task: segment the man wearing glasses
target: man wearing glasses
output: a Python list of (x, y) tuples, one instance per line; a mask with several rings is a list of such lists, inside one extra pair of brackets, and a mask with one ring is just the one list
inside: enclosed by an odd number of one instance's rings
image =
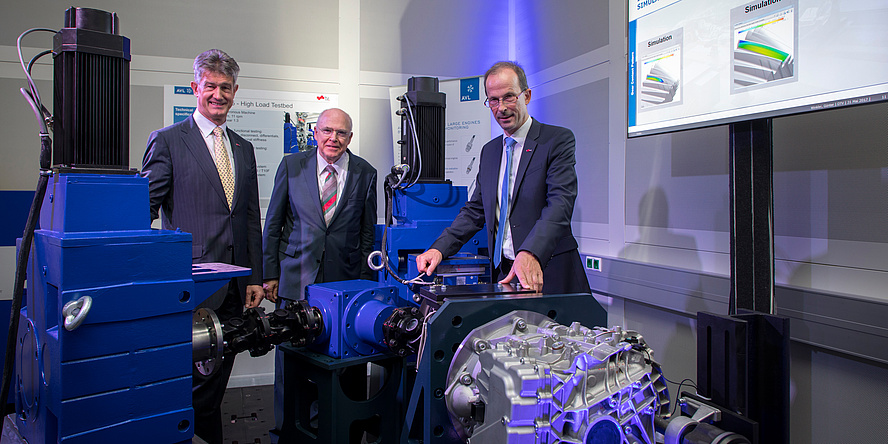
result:
[[(377, 171), (365, 160), (351, 153), (347, 148), (353, 136), (351, 117), (340, 109), (333, 108), (323, 111), (319, 116), (314, 130), (318, 148), (284, 157), (277, 171), (266, 217), (263, 236), (264, 284), (267, 298), (276, 302), (279, 295), (282, 299), (296, 300), (303, 299), (306, 285), (317, 283), (356, 279), (375, 279), (365, 260), (373, 249), (376, 219), (376, 200)], [(283, 397), (281, 354), (277, 351), (275, 375), (275, 401), (276, 431), (282, 427)]]
[(531, 95), (523, 69), (515, 62), (497, 62), (484, 74), (486, 104), (503, 130), (503, 136), (493, 139), (483, 147), (475, 192), (453, 222), (432, 245), (430, 249), (417, 257), (418, 270), (430, 275), (443, 258), (456, 253), (472, 236), (486, 225), (489, 251), (494, 268), (492, 275), (501, 283), (508, 283), (517, 278), (522, 286), (546, 293), (589, 293), (590, 289), (571, 229), (571, 219), (577, 192), (577, 178), (575, 168), (575, 137), (569, 129), (540, 123), (530, 117), (527, 108)]

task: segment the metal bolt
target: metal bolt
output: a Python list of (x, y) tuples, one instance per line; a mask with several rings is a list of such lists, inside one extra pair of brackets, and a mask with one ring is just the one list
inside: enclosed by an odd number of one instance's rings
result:
[(468, 374), (464, 374), (460, 377), (460, 381), (462, 384), (467, 386), (472, 384), (473, 380), (472, 376)]
[(389, 345), (393, 347), (397, 345), (398, 341), (395, 339), (393, 338), (389, 340)]
[(628, 425), (624, 427), (624, 433), (627, 435), (632, 435), (632, 427)]
[(563, 348), (564, 347), (564, 343), (560, 341), (559, 341), (552, 343), (552, 350), (559, 350)]
[(519, 319), (516, 323), (516, 327), (517, 329), (522, 331), (526, 329), (527, 328), (527, 324), (526, 323), (523, 319)]
[(418, 303), (421, 301), (421, 297), (417, 294), (414, 294), (413, 296), (413, 300)]
[(618, 402), (616, 399), (612, 398), (611, 397), (608, 401), (608, 403), (611, 408), (615, 408), (618, 406)]

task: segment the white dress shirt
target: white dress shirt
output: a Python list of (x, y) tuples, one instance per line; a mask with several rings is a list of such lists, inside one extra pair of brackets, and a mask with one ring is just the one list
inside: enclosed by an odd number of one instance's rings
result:
[(205, 117), (198, 110), (194, 110), (193, 117), (200, 131), (205, 143), (214, 162), (216, 161), (215, 150), (215, 137), (212, 131), (218, 126), (222, 128), (222, 137), (229, 159), (232, 169), (232, 177), (237, 181), (235, 163), (233, 152), (233, 147), (229, 139), (227, 132), (227, 123), (223, 123), (222, 125), (217, 125)]
[[(529, 117), (521, 127), (517, 130), (511, 136), (503, 135), (503, 149), (499, 171), (499, 177), (497, 191), (497, 207), (495, 213), (497, 217), (496, 223), (499, 224), (500, 204), (502, 186), (505, 175), (502, 173), (506, 165), (506, 161), (507, 147), (505, 142), (506, 137), (510, 137), (516, 141), (512, 152), (511, 167), (509, 174), (511, 178), (509, 192), (511, 206), (513, 209), (516, 203), (513, 199), (513, 194), (515, 182), (521, 156), (527, 135), (531, 126), (533, 119)], [(502, 253), (507, 259), (514, 260), (516, 255), (515, 248), (512, 241), (511, 230), (508, 218), (507, 218), (504, 232)], [(512, 209), (508, 209), (510, 214)]]

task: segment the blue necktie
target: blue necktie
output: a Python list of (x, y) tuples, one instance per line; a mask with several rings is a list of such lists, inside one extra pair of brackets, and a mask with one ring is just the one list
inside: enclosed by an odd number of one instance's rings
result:
[(509, 205), (512, 155), (513, 149), (517, 141), (509, 136), (505, 140), (507, 153), (506, 154), (506, 161), (500, 199), (500, 208), (498, 218), (498, 227), (496, 236), (494, 256), (494, 266), (499, 267), (502, 256), (504, 234), (506, 227), (506, 220), (508, 217)]

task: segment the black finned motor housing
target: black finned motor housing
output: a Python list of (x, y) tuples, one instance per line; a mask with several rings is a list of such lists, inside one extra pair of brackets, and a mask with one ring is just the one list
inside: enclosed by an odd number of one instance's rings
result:
[[(444, 142), (445, 115), (446, 95), (439, 91), (439, 79), (434, 77), (410, 77), (408, 81), (408, 90), (401, 100), (401, 108), (408, 112), (412, 110), (416, 126), (416, 134), (419, 141), (419, 152), (422, 159), (416, 159), (415, 141), (413, 137), (413, 129), (406, 114), (402, 114), (401, 119), (401, 162), (410, 166), (408, 176), (409, 182), (416, 180), (416, 174), (420, 173), (419, 182), (444, 182), (445, 174), (444, 161), (445, 157)], [(421, 171), (419, 171), (419, 160), (421, 160)], [(406, 100), (410, 101), (409, 108)]]
[(83, 171), (96, 170), (103, 173), (109, 170), (129, 170), (130, 39), (119, 35), (119, 22), (116, 14), (94, 9), (70, 7), (65, 13), (65, 27), (55, 34), (53, 48), (54, 70), (53, 168), (75, 169)]

